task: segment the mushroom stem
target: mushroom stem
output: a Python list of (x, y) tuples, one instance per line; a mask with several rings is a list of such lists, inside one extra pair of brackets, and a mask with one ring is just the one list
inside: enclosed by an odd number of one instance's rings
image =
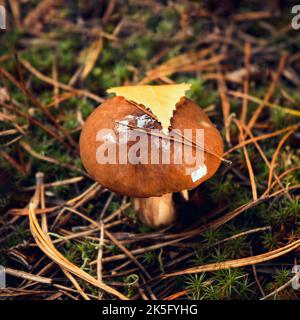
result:
[(142, 222), (151, 227), (157, 227), (169, 225), (175, 221), (176, 217), (176, 213), (172, 196), (172, 193), (169, 193), (159, 197), (139, 198), (133, 198), (133, 207), (138, 213), (139, 218)]
[[(170, 225), (175, 222), (177, 217), (175, 204), (173, 198), (173, 193), (169, 193), (159, 197), (139, 198), (133, 198), (133, 207), (138, 213), (139, 218), (142, 222), (151, 227), (155, 227), (166, 226)], [(184, 201), (188, 201), (189, 199), (188, 190), (184, 190), (179, 193)]]

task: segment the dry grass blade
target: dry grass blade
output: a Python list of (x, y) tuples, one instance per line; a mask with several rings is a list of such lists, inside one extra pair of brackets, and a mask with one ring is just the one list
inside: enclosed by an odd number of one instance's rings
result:
[(206, 272), (213, 271), (230, 268), (245, 267), (243, 266), (253, 265), (274, 259), (285, 254), (290, 252), (296, 249), (300, 246), (300, 240), (297, 240), (281, 248), (262, 254), (245, 258), (216, 263), (209, 264), (197, 267), (190, 268), (177, 272), (166, 274), (161, 277), (165, 278), (187, 274)]
[(153, 69), (148, 71), (146, 77), (138, 84), (145, 84), (160, 78), (169, 76), (175, 73), (182, 72), (195, 72), (196, 70), (200, 70), (210, 65), (214, 65), (216, 63), (221, 61), (224, 57), (221, 55), (216, 55), (206, 60), (202, 59), (213, 52), (214, 48), (210, 47), (212, 48), (208, 48), (195, 52), (186, 53), (177, 56), (165, 62)]
[[(97, 277), (99, 281), (102, 281), (102, 268), (103, 270), (102, 261), (103, 256), (104, 238), (104, 224), (101, 220), (100, 225), (100, 235), (98, 252), (97, 259)], [(99, 289), (98, 297), (99, 295), (99, 300), (103, 299), (102, 298), (102, 293)]]
[(52, 10), (54, 5), (59, 2), (57, 1), (59, 0), (44, 0), (39, 3), (33, 10), (28, 13), (24, 19), (23, 23), (25, 27), (29, 30), (31, 30), (35, 29), (36, 25), (40, 23), (40, 19), (41, 19), (48, 14)]
[(106, 230), (105, 231), (105, 235), (117, 246), (137, 265), (148, 279), (151, 280), (152, 278), (150, 275), (140, 262), (138, 262), (138, 261), (131, 252), (118, 241), (111, 233)]
[[(40, 199), (37, 199), (38, 202), (40, 200), (41, 205), (41, 209), (45, 209), (45, 202), (44, 175), (41, 171), (36, 174), (36, 180), (37, 184), (36, 189), (35, 196)], [(67, 270), (63, 269), (62, 270), (67, 277), (71, 282), (82, 297), (86, 300), (90, 300), (90, 299), (85, 293), (80, 286), (77, 281)], [(51, 240), (48, 234), (48, 225), (46, 213), (45, 215), (44, 212), (41, 216), (41, 227), (42, 231), (50, 241), (52, 241)]]
[(76, 171), (81, 174), (85, 176), (88, 176), (85, 172), (79, 169), (75, 166), (65, 163), (63, 163), (60, 161), (56, 159), (42, 155), (33, 150), (30, 145), (23, 141), (21, 142), (20, 143), (21, 147), (25, 150), (31, 155), (35, 158), (39, 159), (40, 160), (55, 164), (68, 169)]
[(254, 20), (260, 20), (266, 18), (268, 18), (272, 16), (272, 13), (267, 11), (254, 11), (252, 12), (240, 13), (232, 15), (232, 19), (237, 22), (237, 21)]
[(16, 68), (18, 72), (20, 80), (19, 84), (16, 79), (14, 83), (18, 84), (18, 88), (22, 91), (28, 100), (32, 102), (35, 106), (43, 112), (43, 113), (48, 119), (55, 127), (58, 131), (62, 133), (63, 137), (69, 142), (70, 146), (71, 146), (77, 149), (78, 148), (78, 144), (77, 143), (57, 120), (53, 114), (42, 104), (36, 96), (32, 94), (32, 93), (26, 86), (23, 77), (18, 56), (16, 51), (15, 54), (15, 60)]
[(18, 171), (23, 175), (26, 174), (26, 167), (25, 169), (24, 165), (19, 164), (16, 160), (7, 153), (3, 151), (0, 150), (0, 158), (2, 158), (6, 160), (8, 162)]
[[(258, 196), (257, 195), (257, 189), (255, 180), (255, 176), (253, 170), (253, 169), (248, 152), (246, 146), (243, 146), (243, 150), (249, 174), (250, 181), (252, 190), (253, 199), (254, 201), (257, 200)], [(235, 120), (236, 125), (237, 125), (240, 132), (240, 142), (241, 142), (245, 141), (245, 137), (242, 126), (238, 120)]]
[(36, 216), (34, 210), (33, 205), (34, 204), (30, 203), (29, 210), (29, 215), (30, 229), (33, 236), (37, 244), (42, 251), (52, 260), (60, 266), (65, 270), (87, 282), (103, 290), (108, 293), (113, 295), (123, 300), (128, 300), (128, 298), (116, 290), (96, 279), (66, 259), (54, 246), (47, 236), (43, 232), (39, 224)]
[[(265, 154), (262, 149), (258, 143), (259, 142), (254, 141), (254, 143), (255, 147), (256, 147), (265, 163), (268, 167), (270, 170), (271, 165)], [(276, 181), (275, 182), (279, 184), (282, 189), (286, 189), (285, 188), (275, 172), (273, 172), (274, 177)], [(255, 138), (252, 133), (245, 124), (243, 127), (246, 131), (248, 135), (249, 135), (251, 139), (255, 139)], [(288, 197), (290, 198), (290, 196), (288, 193)]]
[(95, 40), (92, 44), (88, 49), (86, 55), (82, 72), (80, 76), (81, 81), (83, 81), (89, 74), (92, 70), (95, 64), (103, 46), (103, 37), (101, 36), (99, 36), (99, 38)]
[[(65, 143), (64, 142), (60, 136), (51, 128), (48, 126), (43, 125), (43, 124), (36, 119), (25, 113), (17, 109), (0, 101), (0, 105), (6, 110), (14, 112), (19, 115), (25, 119), (30, 121), (32, 124), (36, 125), (42, 129), (54, 138), (63, 143)], [(0, 74), (4, 70), (0, 68)]]
[(278, 83), (283, 70), (285, 66), (288, 55), (286, 51), (281, 57), (278, 67), (278, 68), (269, 88), (263, 100), (253, 114), (248, 124), (248, 128), (251, 129), (254, 125), (262, 112), (266, 104), (267, 104), (274, 93)]
[[(286, 190), (279, 190), (269, 195), (264, 195), (254, 201), (244, 204), (230, 212), (213, 221), (201, 226), (186, 232), (181, 233), (172, 235), (170, 238), (177, 238), (169, 243), (175, 243), (189, 238), (193, 236), (198, 236), (202, 234), (205, 230), (212, 229), (214, 230), (237, 217), (237, 216), (251, 208), (252, 208), (268, 200), (282, 195), (286, 193)], [(300, 185), (296, 185), (289, 187), (289, 190), (295, 190), (300, 188)]]
[(122, 212), (123, 211), (130, 207), (131, 205), (131, 203), (129, 202), (127, 203), (125, 203), (118, 208), (117, 210), (108, 216), (103, 220), (104, 223), (108, 223), (109, 222), (117, 216), (121, 214)]
[(43, 290), (25, 290), (17, 288), (7, 288), (5, 289), (1, 289), (0, 293), (0, 297), (4, 297), (5, 299), (15, 297), (22, 297), (24, 300), (24, 296), (31, 296), (33, 295), (39, 297), (44, 294), (49, 294), (49, 291)]
[(21, 22), (21, 17), (20, 2), (16, 0), (9, 0), (9, 2), (14, 19), (16, 26), (20, 29), (22, 29)]
[(64, 269), (63, 270), (64, 273), (74, 286), (76, 289), (85, 300), (91, 300), (82, 289), (76, 280), (72, 275), (71, 273)]
[[(172, 240), (164, 242), (147, 247), (132, 250), (131, 253), (135, 255), (140, 254), (174, 244), (190, 238), (194, 236), (198, 236), (202, 234), (205, 230), (212, 229), (214, 230), (237, 217), (242, 213), (272, 198), (280, 196), (286, 193), (286, 190), (279, 190), (270, 195), (266, 195), (261, 197), (256, 200), (243, 205), (213, 221), (195, 228), (189, 231), (169, 235), (167, 238)], [(126, 258), (126, 254), (121, 254), (103, 258), (103, 262), (110, 262)], [(299, 189), (300, 185), (290, 186), (289, 190)], [(97, 261), (93, 261), (89, 264), (93, 265), (97, 263)]]
[(282, 106), (274, 103), (271, 103), (267, 101), (264, 102), (263, 100), (257, 97), (251, 96), (252, 95), (242, 93), (237, 91), (229, 90), (228, 89), (228, 94), (238, 98), (245, 99), (256, 103), (260, 105), (263, 103), (264, 103), (264, 105), (270, 108), (271, 108), (283, 111), (285, 113), (295, 116), (300, 117), (300, 111), (298, 110), (293, 109), (285, 107)]
[(230, 110), (230, 103), (227, 97), (227, 89), (224, 77), (222, 73), (220, 71), (219, 75), (220, 75), (218, 79), (218, 90), (221, 101), (223, 117), (223, 121), (225, 129), (225, 135), (226, 141), (229, 145), (230, 143), (230, 116), (229, 118)]
[[(245, 64), (245, 68), (246, 70), (244, 80), (244, 91), (245, 95), (247, 95), (249, 91), (249, 76), (251, 51), (251, 47), (250, 43), (246, 42), (244, 49), (245, 55), (245, 60), (244, 58)], [(242, 124), (245, 124), (246, 123), (247, 111), (248, 107), (247, 105), (248, 101), (245, 97), (243, 100), (242, 107), (241, 116), (240, 120)]]
[(189, 293), (189, 291), (187, 290), (183, 290), (179, 292), (178, 292), (167, 297), (162, 300), (174, 300), (179, 298)]
[(80, 96), (84, 96), (89, 98), (95, 101), (100, 103), (103, 102), (103, 99), (95, 94), (92, 93), (88, 91), (79, 89), (76, 89), (68, 85), (58, 82), (55, 81), (49, 77), (46, 76), (32, 66), (28, 61), (22, 60), (21, 59), (21, 64), (28, 70), (38, 78), (43, 81), (53, 86), (56, 86), (64, 90), (72, 92)]
[(285, 142), (294, 131), (295, 130), (290, 130), (290, 131), (285, 134), (285, 135), (281, 140), (273, 155), (272, 160), (270, 166), (268, 182), (268, 187), (266, 192), (269, 192), (271, 186), (272, 180), (273, 172), (275, 168), (275, 163), (278, 155), (282, 147)]
[(117, 1), (116, 0), (113, 0), (109, 1), (106, 9), (102, 18), (102, 22), (104, 26), (105, 25), (109, 22), (110, 18), (114, 11)]
[[(82, 176), (77, 176), (79, 177), (69, 178), (71, 179), (66, 179), (58, 181), (46, 183), (44, 183), (44, 188), (47, 188), (61, 186), (78, 183), (79, 182), (83, 180), (85, 178)], [(36, 187), (34, 186), (30, 186), (32, 187), (27, 187), (22, 190), (26, 191), (30, 191), (35, 190)]]
[[(263, 140), (271, 138), (281, 134), (292, 129), (296, 129), (295, 130), (300, 126), (300, 124), (295, 124), (297, 125), (290, 126), (283, 129), (278, 130), (271, 133), (264, 134), (250, 139), (244, 141), (231, 148), (224, 153), (224, 157), (225, 156), (233, 152), (234, 151), (239, 149), (248, 144), (254, 143), (254, 142)], [(249, 135), (250, 130), (247, 128), (246, 130)]]
[[(8, 213), (15, 216), (24, 216), (29, 215), (29, 209), (27, 208), (13, 208), (9, 210), (8, 209)], [(39, 209), (35, 209), (35, 214), (44, 214), (51, 213), (60, 208), (58, 207), (60, 206), (54, 206), (56, 207), (51, 207), (43, 209), (37, 208)]]
[(280, 175), (278, 178), (278, 180), (275, 180), (270, 187), (270, 191), (278, 182), (279, 179), (279, 181), (283, 178), (290, 173), (294, 172), (295, 171), (300, 170), (300, 165), (299, 165), (297, 166), (296, 166), (287, 170), (281, 174)]
[(275, 290), (271, 292), (271, 293), (265, 296), (264, 295), (262, 299), (261, 297), (261, 300), (265, 300), (270, 298), (270, 297), (274, 296), (289, 286), (295, 281), (298, 281), (300, 274), (300, 272), (297, 272), (291, 279), (281, 286)]

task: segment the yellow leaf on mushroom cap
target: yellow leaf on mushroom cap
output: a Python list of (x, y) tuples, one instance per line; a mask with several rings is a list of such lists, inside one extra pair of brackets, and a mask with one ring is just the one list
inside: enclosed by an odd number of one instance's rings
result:
[(133, 101), (138, 104), (141, 104), (147, 108), (149, 108), (156, 117), (161, 124), (163, 128), (167, 130), (170, 125), (170, 120), (176, 107), (176, 103), (179, 102), (180, 98), (184, 96), (186, 91), (190, 89), (191, 84), (175, 84), (173, 85), (153, 85), (132, 86), (114, 87), (107, 90), (108, 93), (114, 93), (118, 96), (121, 96), (130, 101)]

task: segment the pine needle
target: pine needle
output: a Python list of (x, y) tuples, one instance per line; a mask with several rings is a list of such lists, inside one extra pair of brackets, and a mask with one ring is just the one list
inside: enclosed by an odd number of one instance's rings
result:
[(128, 300), (128, 298), (116, 290), (96, 279), (72, 263), (63, 256), (54, 246), (51, 241), (43, 232), (39, 224), (36, 216), (34, 210), (33, 205), (34, 204), (30, 203), (29, 208), (29, 215), (30, 229), (33, 236), (37, 244), (42, 251), (52, 260), (65, 270), (87, 282), (123, 300)]

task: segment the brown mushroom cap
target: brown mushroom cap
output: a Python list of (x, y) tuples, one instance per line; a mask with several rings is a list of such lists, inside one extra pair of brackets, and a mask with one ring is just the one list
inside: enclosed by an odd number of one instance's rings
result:
[[(171, 164), (141, 164), (143, 163), (133, 164), (129, 163), (125, 164), (99, 164), (96, 159), (96, 152), (101, 142), (96, 141), (97, 132), (101, 129), (113, 129), (117, 138), (120, 133), (120, 125), (115, 121), (121, 121), (125, 119), (129, 119), (127, 123), (133, 126), (146, 129), (161, 128), (160, 124), (134, 105), (126, 100), (122, 97), (116, 96), (105, 101), (101, 106), (94, 110), (85, 123), (80, 136), (80, 155), (84, 166), (93, 179), (97, 181), (102, 185), (110, 190), (124, 195), (136, 197), (147, 197), (160, 196), (167, 193), (179, 192), (186, 189), (192, 189), (211, 177), (216, 171), (222, 161), (218, 157), (207, 152), (204, 155), (204, 162), (207, 168), (207, 173), (202, 177), (195, 181), (186, 172), (187, 168), (194, 168), (192, 166), (185, 163), (179, 164), (169, 163)], [(184, 129), (204, 129), (204, 148), (219, 156), (223, 155), (223, 143), (220, 134), (208, 117), (200, 107), (192, 101), (183, 97), (176, 106), (171, 123), (172, 128), (179, 129), (183, 132)], [(118, 145), (118, 140), (110, 142)], [(171, 159), (174, 149), (171, 146)], [(150, 145), (150, 135), (147, 135), (148, 139)], [(132, 130), (130, 127), (124, 127), (128, 130)], [(130, 142), (128, 142), (128, 148), (130, 148)], [(195, 171), (198, 166), (194, 166)]]

